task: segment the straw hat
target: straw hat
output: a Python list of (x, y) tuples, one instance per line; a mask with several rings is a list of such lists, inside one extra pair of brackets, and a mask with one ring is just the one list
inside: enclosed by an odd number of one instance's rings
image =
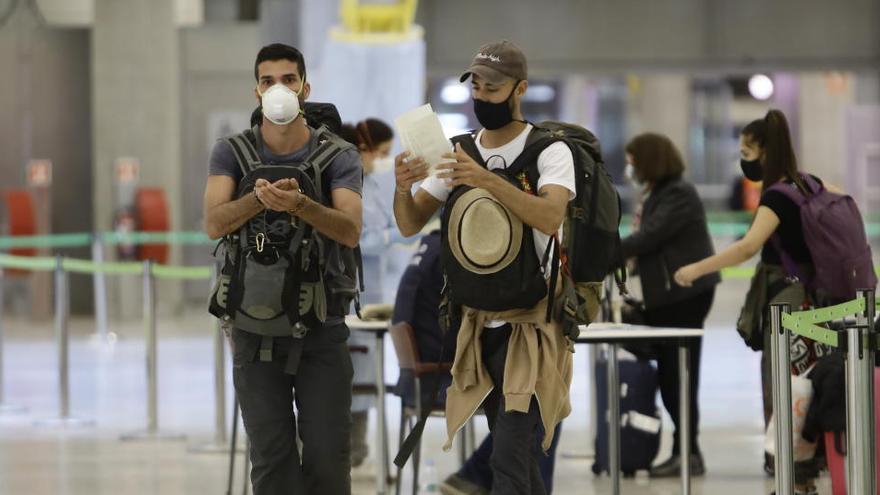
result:
[(511, 264), (519, 254), (523, 232), (522, 222), (485, 189), (474, 188), (464, 193), (451, 206), (448, 225), (448, 235), (450, 250), (461, 266), (471, 272), (484, 275), (499, 272)]

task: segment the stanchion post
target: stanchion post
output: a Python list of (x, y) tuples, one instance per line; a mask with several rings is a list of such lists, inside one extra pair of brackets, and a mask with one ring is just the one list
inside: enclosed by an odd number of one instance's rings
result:
[(4, 372), (4, 347), (5, 339), (3, 322), (4, 318), (5, 302), (4, 298), (5, 288), (5, 280), (3, 268), (0, 266), (0, 415), (7, 414), (15, 414), (24, 412), (25, 408), (19, 406), (11, 405), (5, 403)]
[(68, 303), (69, 279), (63, 268), (62, 258), (57, 256), (54, 274), (55, 298), (55, 330), (57, 342), (59, 377), (59, 402), (60, 416), (63, 420), (70, 416), (69, 400), (69, 348)]
[(153, 260), (145, 260), (143, 264), (143, 316), (146, 339), (146, 366), (147, 374), (146, 378), (147, 398), (147, 426), (145, 431), (131, 434), (124, 435), (120, 438), (125, 441), (134, 440), (184, 440), (186, 435), (178, 434), (159, 433), (158, 422), (158, 370), (157, 363), (158, 353), (156, 307), (156, 298), (155, 277), (153, 273)]
[(790, 332), (782, 326), (782, 313), (789, 314), (791, 310), (790, 304), (772, 304), (770, 307), (772, 336), (771, 345), (774, 357), (772, 370), (774, 391), (774, 412), (776, 420), (776, 438), (775, 477), (777, 495), (792, 495), (794, 490), (793, 465), (792, 425), (791, 380)]
[(54, 271), (54, 325), (55, 329), (58, 361), (59, 413), (57, 417), (35, 422), (39, 426), (58, 426), (63, 427), (92, 425), (93, 421), (72, 418), (70, 414), (69, 343), (69, 277), (63, 266), (63, 260), (62, 256), (57, 256)]
[(856, 325), (846, 328), (847, 346), (846, 369), (846, 416), (847, 452), (847, 492), (855, 494), (868, 494), (864, 485), (865, 478), (862, 473), (863, 465), (865, 425), (861, 413), (861, 403), (863, 399), (859, 396), (862, 386), (860, 350), (862, 345), (862, 332), (860, 326)]
[[(228, 453), (230, 448), (227, 442), (226, 409), (226, 383), (225, 360), (225, 334), (223, 321), (212, 317), (214, 328), (213, 344), (214, 350), (214, 381), (215, 403), (215, 435), (212, 443), (195, 447), (189, 450), (194, 453)], [(219, 276), (219, 267), (215, 264), (213, 268), (210, 288), (214, 286)]]
[(225, 348), (225, 339), (220, 320), (216, 320), (214, 328), (214, 351), (215, 371), (214, 375), (215, 393), (215, 442), (219, 445), (225, 445), (227, 440), (226, 411)]
[(875, 294), (873, 289), (857, 290), (857, 298), (865, 300), (865, 310), (856, 315), (856, 326), (847, 329), (848, 354), (847, 359), (847, 424), (849, 461), (848, 466), (851, 483), (850, 493), (859, 493), (871, 494), (876, 493), (876, 467), (874, 393), (874, 356), (872, 330), (875, 307)]
[(93, 262), (98, 268), (93, 274), (94, 307), (95, 315), (96, 329), (95, 338), (103, 343), (115, 342), (116, 334), (108, 331), (108, 314), (107, 301), (106, 278), (103, 272), (100, 268), (105, 260), (103, 240), (100, 233), (95, 233), (92, 238), (91, 253)]
[(152, 260), (145, 260), (143, 271), (143, 315), (145, 328), (146, 342), (147, 395), (147, 433), (156, 433), (158, 429), (158, 387), (157, 350), (156, 303), (155, 279), (152, 270)]

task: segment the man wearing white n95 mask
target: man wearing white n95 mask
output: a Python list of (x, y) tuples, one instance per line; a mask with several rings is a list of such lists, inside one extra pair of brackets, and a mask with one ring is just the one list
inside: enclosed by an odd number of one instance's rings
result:
[[(471, 141), (471, 155), (458, 143), (436, 176), (429, 177), (424, 159), (399, 154), (395, 166), (397, 185), (394, 203), (395, 216), (402, 235), (417, 233), (444, 202), (443, 231), (443, 262), (449, 301), (461, 304), (449, 320), (460, 317), (452, 386), (447, 390), (447, 449), (457, 430), (480, 405), (485, 410), (494, 443), (490, 461), (493, 476), (491, 493), (509, 495), (545, 494), (537, 459), (550, 447), (555, 427), (570, 410), (567, 398), (571, 375), (571, 358), (557, 323), (545, 321), (548, 286), (545, 276), (555, 271), (550, 264), (540, 265), (552, 237), (561, 240), (563, 220), (568, 202), (576, 195), (573, 154), (565, 143), (550, 144), (528, 167), (536, 167), (538, 178), (533, 182), (522, 174), (504, 172), (522, 155), (534, 127), (524, 120), (520, 103), (528, 87), (525, 55), (514, 43), (503, 41), (482, 46), (460, 81), (470, 80), (475, 114), (483, 128)], [(485, 287), (475, 295), (481, 305), (464, 302), (460, 296), (474, 286)], [(451, 493), (467, 493), (460, 487), (443, 487)], [(521, 297), (519, 287), (529, 287), (527, 297)], [(413, 196), (412, 186), (423, 179), (421, 186)], [(496, 283), (509, 275), (514, 283)]]
[[(356, 150), (337, 137), (308, 126), (300, 110), (310, 91), (302, 54), (293, 47), (275, 43), (260, 50), (255, 63), (255, 96), (262, 106), (262, 123), (243, 133), (217, 142), (212, 152), (204, 202), (206, 232), (212, 238), (226, 238), (227, 250), (239, 250), (233, 258), (245, 268), (228, 271), (232, 279), (222, 309), (229, 312), (230, 338), (233, 351), (233, 379), (246, 431), (251, 441), (252, 481), (255, 495), (296, 494), (350, 495), (351, 490), (349, 448), (352, 366), (347, 341), (350, 332), (343, 321), (351, 303), (332, 288), (343, 278), (329, 268), (342, 265), (342, 256), (358, 244), (362, 219), (360, 159)], [(311, 167), (329, 145), (336, 152), (319, 167)], [(236, 273), (243, 272), (240, 295), (232, 297)], [(283, 310), (270, 320), (262, 317), (279, 304)], [(251, 252), (249, 243), (255, 227), (255, 246)], [(308, 275), (316, 278), (309, 286), (304, 281)], [(271, 321), (271, 331), (259, 326)], [(230, 312), (229, 306), (236, 303), (242, 305)], [(302, 440), (301, 458), (296, 438)]]

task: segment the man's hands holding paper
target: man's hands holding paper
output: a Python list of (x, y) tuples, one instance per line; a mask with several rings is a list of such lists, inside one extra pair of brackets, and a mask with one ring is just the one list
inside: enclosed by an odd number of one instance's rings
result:
[[(488, 188), (493, 181), (497, 180), (497, 176), (475, 162), (467, 153), (462, 150), (460, 145), (456, 144), (455, 151), (441, 156), (447, 161), (436, 166), (437, 177), (444, 180), (450, 188), (462, 185), (478, 188)], [(427, 178), (430, 174), (430, 165), (421, 157), (413, 157), (410, 153), (405, 151), (395, 157), (395, 174), (397, 191), (401, 193), (410, 192), (414, 184)]]
[(467, 153), (463, 151), (460, 144), (455, 144), (455, 152), (443, 154), (443, 158), (455, 161), (440, 164), (437, 168), (438, 174), (438, 178), (446, 180), (449, 186), (453, 188), (459, 186), (464, 185), (476, 188), (488, 189), (492, 183), (498, 179), (497, 175), (489, 171), (474, 161)]
[(400, 193), (410, 193), (414, 184), (428, 178), (430, 167), (426, 161), (421, 157), (412, 157), (411, 152), (405, 151), (395, 156), (395, 168), (396, 190)]

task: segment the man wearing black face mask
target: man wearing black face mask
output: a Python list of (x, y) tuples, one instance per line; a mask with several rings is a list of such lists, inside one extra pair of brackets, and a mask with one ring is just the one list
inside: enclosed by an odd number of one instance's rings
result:
[[(551, 143), (536, 156), (537, 180), (533, 184), (521, 173), (512, 180), (492, 171), (509, 168), (522, 153), (534, 127), (523, 119), (520, 102), (528, 87), (526, 58), (521, 50), (508, 40), (482, 46), (460, 81), (471, 79), (474, 112), (483, 128), (474, 138), (473, 157), (464, 152), (459, 143), (447, 157), (455, 162), (443, 164), (438, 174), (429, 177), (425, 160), (403, 153), (395, 159), (396, 190), (393, 210), (402, 235), (414, 235), (449, 198), (444, 223), (446, 229), (466, 194), (477, 193), (503, 206), (505, 218), (515, 217), (513, 222), (523, 226), (521, 240), (502, 245), (501, 254), (526, 246), (515, 259), (540, 267), (551, 238), (561, 241), (563, 220), (567, 203), (576, 196), (573, 154), (564, 142)], [(489, 462), (492, 472), (492, 494), (546, 494), (537, 460), (544, 455), (536, 445), (549, 450), (556, 425), (571, 411), (567, 400), (571, 374), (571, 354), (567, 351), (563, 335), (555, 322), (545, 323), (546, 297), (534, 306), (507, 306), (494, 300), (486, 304), (496, 306), (491, 312), (469, 308), (461, 313), (453, 381), (447, 396), (447, 429), (451, 437), (472, 412), (483, 405), (493, 436), (493, 448)], [(502, 229), (494, 231), (499, 217), (480, 217), (486, 208), (461, 207), (461, 230), (450, 225), (444, 232), (444, 269), (448, 276), (455, 269), (461, 275), (466, 242), (454, 243), (471, 235), (478, 252), (488, 244), (501, 244), (508, 239)], [(478, 369), (474, 383), (457, 374), (457, 370)], [(537, 275), (541, 284), (553, 272), (550, 260)], [(481, 278), (479, 267), (467, 274), (491, 285), (496, 278)], [(485, 300), (493, 300), (504, 287), (486, 291)], [(454, 277), (448, 277), (449, 294), (456, 294), (456, 287)], [(486, 227), (475, 235), (468, 234), (468, 225)], [(528, 351), (538, 356), (537, 341), (545, 354), (530, 361)], [(537, 384), (521, 378), (540, 375), (543, 379)], [(413, 196), (412, 185), (425, 180)], [(456, 231), (456, 241), (448, 232)]]

